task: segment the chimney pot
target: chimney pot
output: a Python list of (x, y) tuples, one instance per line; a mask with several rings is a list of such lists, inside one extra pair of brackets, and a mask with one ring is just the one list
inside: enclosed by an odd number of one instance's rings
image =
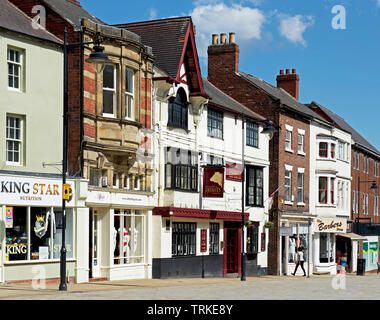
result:
[(219, 37), (218, 34), (213, 34), (212, 37), (212, 45), (217, 45), (218, 43), (219, 38), (218, 40)]
[(234, 32), (230, 32), (229, 35), (230, 36), (229, 41), (230, 44), (235, 43), (235, 33)]
[(286, 69), (286, 74), (290, 74), (290, 69)]
[(222, 33), (220, 38), (221, 40), (221, 44), (226, 44), (226, 40), (227, 36), (225, 33)]
[(292, 73), (295, 74), (296, 74), (296, 69), (292, 69)]
[(284, 74), (284, 70), (280, 70), (280, 75), (283, 75)]

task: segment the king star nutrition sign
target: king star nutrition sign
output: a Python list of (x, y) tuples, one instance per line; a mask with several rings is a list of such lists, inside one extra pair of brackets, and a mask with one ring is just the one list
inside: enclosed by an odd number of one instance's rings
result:
[[(20, 205), (33, 206), (37, 205), (50, 206), (55, 206), (60, 207), (62, 204), (62, 182), (58, 179), (31, 178), (25, 177), (0, 176), (0, 203), (8, 205)], [(68, 182), (71, 186), (72, 190), (74, 190), (74, 182)], [(70, 202), (75, 203), (72, 199)]]

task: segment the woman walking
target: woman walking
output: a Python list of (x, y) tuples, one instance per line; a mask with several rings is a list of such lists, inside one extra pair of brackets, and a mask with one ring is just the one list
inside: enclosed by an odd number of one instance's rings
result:
[(303, 264), (304, 266), (304, 257), (303, 248), (301, 247), (298, 248), (297, 257), (297, 262), (296, 267), (294, 273), (291, 274), (293, 275), (294, 277), (296, 273), (299, 265), (301, 265), (301, 267), (304, 273), (304, 276), (306, 276), (306, 274)]

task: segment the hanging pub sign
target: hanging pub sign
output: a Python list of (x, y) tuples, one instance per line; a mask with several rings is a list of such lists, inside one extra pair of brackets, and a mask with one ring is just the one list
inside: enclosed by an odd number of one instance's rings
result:
[(6, 207), (6, 211), (5, 224), (5, 228), (13, 228), (13, 207)]
[(206, 167), (205, 169), (204, 167), (203, 186), (203, 197), (218, 198), (223, 198), (224, 188), (224, 168), (218, 168)]
[(234, 163), (228, 162), (226, 162), (226, 180), (239, 181), (241, 182), (242, 180), (242, 166), (243, 165)]
[(346, 233), (347, 225), (347, 223), (345, 219), (318, 218), (316, 219), (315, 228), (315, 232), (319, 232), (338, 233)]

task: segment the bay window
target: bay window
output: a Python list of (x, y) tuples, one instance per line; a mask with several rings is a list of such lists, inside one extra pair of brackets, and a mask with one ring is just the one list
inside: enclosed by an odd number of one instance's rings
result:
[(114, 65), (106, 65), (103, 71), (103, 116), (116, 117), (116, 93), (117, 87), (116, 82), (116, 69)]
[(125, 74), (126, 78), (125, 91), (125, 117), (128, 119), (134, 120), (134, 71), (130, 69), (127, 68)]
[(328, 178), (326, 177), (319, 177), (319, 203), (326, 204), (327, 202), (327, 198), (328, 182)]
[(328, 143), (326, 142), (320, 142), (319, 145), (319, 157), (323, 158), (327, 158), (328, 154)]

